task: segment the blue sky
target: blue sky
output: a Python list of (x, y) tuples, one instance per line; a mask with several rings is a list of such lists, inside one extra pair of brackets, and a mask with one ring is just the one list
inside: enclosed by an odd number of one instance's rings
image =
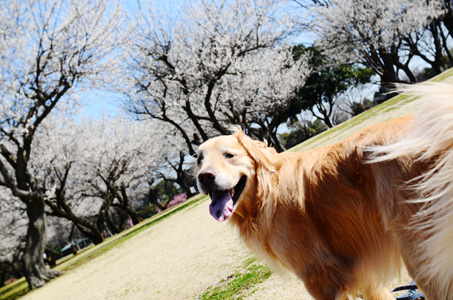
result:
[(115, 116), (119, 114), (122, 109), (121, 98), (120, 100), (121, 95), (103, 91), (96, 91), (94, 92), (82, 92), (80, 96), (83, 100), (85, 108), (81, 111), (81, 115), (82, 115), (88, 118), (98, 118), (105, 114), (109, 116)]

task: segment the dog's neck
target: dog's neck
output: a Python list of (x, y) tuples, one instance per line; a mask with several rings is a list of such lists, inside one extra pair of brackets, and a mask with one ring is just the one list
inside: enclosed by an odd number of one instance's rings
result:
[[(240, 203), (230, 218), (230, 223), (237, 228), (241, 237), (254, 252), (258, 252), (262, 256), (274, 255), (266, 252), (271, 250), (266, 245), (267, 236), (263, 236), (263, 232), (270, 232), (275, 208), (276, 199), (272, 199), (271, 196), (270, 190), (272, 183), (271, 181), (265, 184), (253, 185), (251, 186), (257, 186), (248, 191), (244, 201)], [(260, 172), (256, 172), (256, 180), (261, 176)], [(269, 178), (274, 175), (262, 176), (264, 178)], [(263, 254), (264, 249), (268, 249), (265, 252)]]

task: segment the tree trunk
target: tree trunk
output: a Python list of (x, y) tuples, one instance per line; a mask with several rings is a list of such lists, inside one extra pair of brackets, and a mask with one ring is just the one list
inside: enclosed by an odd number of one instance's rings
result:
[[(106, 228), (114, 235), (115, 235), (121, 232), (123, 227), (123, 224), (121, 216), (118, 216), (119, 222), (116, 222), (114, 214), (114, 212), (110, 211), (106, 214), (105, 218), (105, 222), (107, 226)], [(119, 225), (115, 224), (118, 223), (119, 223)]]
[(149, 202), (153, 204), (159, 209), (162, 211), (163, 211), (167, 208), (166, 206), (169, 202), (169, 201), (164, 205), (160, 204), (154, 193), (154, 189), (151, 187), (150, 186), (148, 193)]
[(269, 136), (273, 145), (277, 152), (281, 153), (287, 150), (283, 144), (280, 141), (277, 136), (277, 133), (273, 131), (271, 131)]
[(29, 200), (26, 207), (26, 210), (29, 221), (26, 238), (26, 243), (23, 258), (23, 273), (28, 283), (30, 289), (34, 289), (42, 286), (47, 282), (63, 273), (60, 271), (46, 268), (43, 258), (45, 248), (46, 236), (46, 218), (44, 208), (44, 199)]
[(453, 12), (452, 5), (451, 1), (446, 1), (443, 3), (445, 3), (447, 11), (448, 12), (444, 15), (442, 20), (450, 35), (453, 35)]
[(134, 225), (138, 225), (137, 224), (143, 221), (143, 218), (142, 218), (138, 215), (136, 211), (129, 206), (124, 206), (126, 207), (122, 207), (122, 208), (128, 215), (131, 219)]
[(382, 52), (381, 57), (383, 64), (383, 68), (381, 78), (381, 84), (385, 85), (392, 84), (399, 81), (397, 73), (395, 72), (394, 65), (392, 61), (387, 53), (383, 53)]
[(179, 158), (180, 158), (178, 163), (177, 166), (176, 166), (172, 164), (171, 165), (173, 169), (176, 173), (177, 174), (176, 179), (172, 180), (168, 180), (164, 178), (164, 180), (168, 181), (172, 181), (178, 184), (184, 191), (188, 198), (192, 197), (194, 195), (191, 191), (190, 188), (190, 184), (188, 184), (193, 176), (189, 174), (188, 173), (184, 168), (184, 163), (186, 155), (183, 151), (179, 151)]
[[(435, 70), (436, 74), (439, 74), (443, 72), (447, 67), (446, 68), (446, 63), (444, 57), (442, 42), (442, 38), (440, 32), (438, 32), (442, 30), (438, 21), (435, 21), (437, 22), (430, 24), (429, 28), (432, 33), (433, 39), (433, 43), (435, 47), (434, 60), (433, 69)], [(447, 49), (448, 51), (448, 46)]]
[(98, 214), (96, 225), (97, 229), (101, 234), (104, 232), (105, 228), (105, 219), (108, 213), (108, 211), (113, 202), (115, 193), (115, 191), (108, 191), (106, 196), (105, 197)]
[(194, 196), (195, 195), (192, 191), (190, 187), (191, 186), (188, 186), (185, 182), (184, 180), (181, 185), (178, 183), (182, 189), (183, 189), (185, 194), (186, 194), (187, 198), (188, 199)]
[(96, 245), (100, 244), (104, 241), (104, 237), (103, 233), (98, 230), (95, 225), (92, 224), (88, 222), (81, 222), (81, 218), (76, 220), (72, 220), (81, 233), (88, 238)]
[(121, 200), (121, 204), (119, 206), (123, 211), (127, 213), (130, 218), (131, 218), (134, 225), (136, 225), (142, 221), (143, 221), (143, 217), (142, 219), (137, 213), (129, 204), (129, 199), (127, 195), (126, 188), (125, 186), (121, 186), (120, 190), (121, 194), (120, 200)]

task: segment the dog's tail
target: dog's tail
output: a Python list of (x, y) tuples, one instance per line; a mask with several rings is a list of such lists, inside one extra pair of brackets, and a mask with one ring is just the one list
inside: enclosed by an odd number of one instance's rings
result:
[(453, 157), (453, 85), (438, 83), (416, 85), (403, 89), (410, 95), (418, 97), (418, 101), (422, 101), (423, 108), (420, 114), (415, 117), (405, 137), (397, 143), (387, 146), (377, 147), (373, 149), (375, 155), (374, 162), (394, 159), (401, 156), (409, 156), (421, 161), (429, 161), (434, 162), (431, 169), (420, 177), (416, 179), (417, 183), (412, 185), (419, 198), (410, 200), (415, 202), (426, 203), (425, 208), (419, 215), (416, 221), (421, 230), (428, 232), (428, 237), (420, 247), (421, 261), (423, 277), (442, 290), (447, 294), (441, 299), (453, 299), (449, 293), (453, 291)]

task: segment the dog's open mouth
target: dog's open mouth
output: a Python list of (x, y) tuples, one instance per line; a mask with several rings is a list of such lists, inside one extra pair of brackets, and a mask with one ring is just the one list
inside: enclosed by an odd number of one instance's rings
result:
[(230, 217), (234, 209), (234, 206), (239, 198), (244, 189), (245, 185), (247, 179), (246, 176), (242, 176), (239, 181), (235, 187), (229, 190), (213, 190), (209, 192), (212, 201), (210, 205), (210, 213), (215, 219), (219, 221), (223, 221)]

